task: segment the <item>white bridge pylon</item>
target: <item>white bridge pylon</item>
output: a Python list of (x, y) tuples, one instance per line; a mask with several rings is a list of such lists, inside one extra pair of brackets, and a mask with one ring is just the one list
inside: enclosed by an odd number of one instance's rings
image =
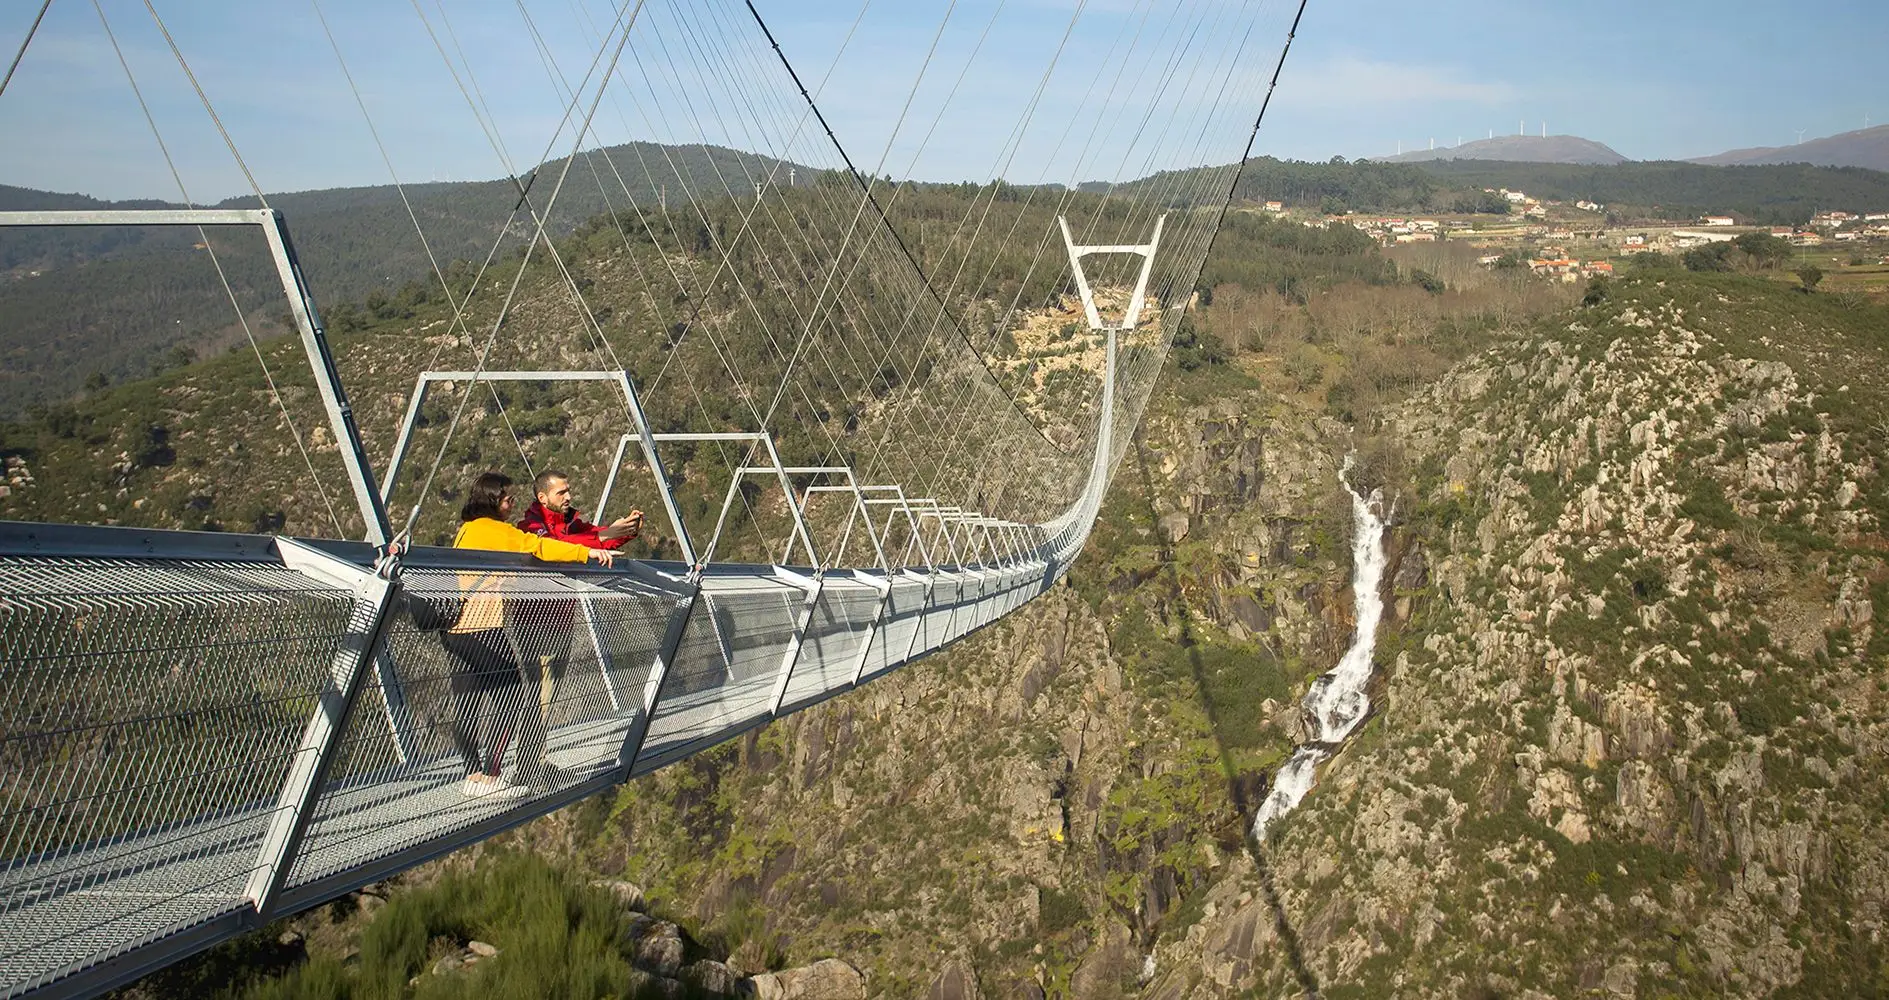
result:
[[(0, 792), (0, 997), (93, 995), (235, 936), (591, 796), (924, 657), (999, 619), (1057, 583), (1086, 541), (1107, 485), (1116, 406), (1116, 333), (1137, 324), (1162, 226), (1145, 246), (1077, 246), (1062, 225), (1091, 328), (1108, 336), (1095, 459), (1082, 492), (1062, 515), (1042, 524), (1018, 523), (858, 478), (850, 467), (787, 465), (766, 429), (724, 434), (653, 433), (629, 372), (427, 371), (419, 376), (384, 480), (372, 476), (315, 307), (277, 212), (192, 211), (0, 213), (0, 226), (120, 225), (262, 226), (366, 527), (364, 541), (0, 522), (0, 753), (9, 779)], [(606, 381), (622, 389), (630, 427), (618, 441), (599, 516), (632, 441), (639, 445), (683, 559), (620, 560), (616, 569), (538, 564), (524, 555), (401, 545), (387, 514), (427, 391), (439, 382)], [(688, 531), (661, 461), (662, 444), (713, 439), (747, 445), (712, 534), (699, 540)], [(739, 487), (748, 476), (770, 477), (783, 489), (792, 523), (773, 564), (718, 562), (714, 555)], [(1105, 251), (1141, 255), (1140, 276), (1121, 325), (1103, 325), (1080, 258)], [(470, 795), (467, 775), (493, 746), (517, 792)], [(826, 497), (851, 505), (826, 546), (808, 526), (807, 504)], [(845, 564), (858, 533), (870, 544), (868, 564)]]
[[(1157, 218), (1151, 238), (1147, 244), (1081, 245), (1075, 243), (1066, 218), (1059, 216), (1058, 220), (1088, 323), (1092, 331), (1132, 331), (1136, 326), (1145, 303), (1147, 288), (1165, 220), (1164, 215)], [(1131, 297), (1119, 324), (1105, 324), (1100, 314), (1081, 259), (1087, 255), (1121, 254), (1141, 256), (1142, 262)]]

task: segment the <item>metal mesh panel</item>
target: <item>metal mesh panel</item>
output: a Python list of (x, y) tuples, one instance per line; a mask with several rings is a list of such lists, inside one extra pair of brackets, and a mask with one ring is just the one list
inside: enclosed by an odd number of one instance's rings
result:
[(1012, 596), (1016, 590), (1018, 576), (1014, 570), (1005, 569), (993, 573), (987, 595), (984, 602), (986, 624), (1002, 617), (1009, 609)]
[(1036, 586), (1040, 581), (1040, 575), (1029, 568), (1018, 571), (1015, 579), (1003, 597), (1000, 615), (1006, 615), (1027, 601), (1037, 593)]
[(939, 648), (946, 644), (954, 635), (948, 629), (961, 597), (962, 579), (957, 573), (941, 573), (934, 574), (933, 584), (926, 611), (923, 617), (917, 651), (927, 651)]
[(1000, 576), (996, 570), (985, 570), (980, 573), (978, 596), (972, 605), (965, 632), (969, 632), (986, 624), (994, 617), (994, 602), (1001, 588)]
[(984, 602), (986, 613), (986, 622), (994, 621), (1003, 616), (1008, 610), (1017, 585), (1015, 572), (1006, 570), (993, 575), (988, 593)]
[(978, 623), (976, 617), (978, 600), (985, 587), (983, 573), (966, 571), (963, 576), (957, 601), (946, 632), (947, 642), (954, 641), (970, 631)]
[(960, 615), (961, 635), (981, 626), (986, 622), (990, 622), (990, 602), (997, 594), (997, 573), (988, 569), (982, 569), (977, 576), (977, 590), (966, 590), (965, 595), (965, 614)]
[(996, 585), (993, 577), (984, 576), (971, 587), (967, 587), (963, 611), (954, 621), (959, 638), (988, 623), (991, 600)]
[(664, 683), (643, 750), (643, 757), (661, 756), (765, 715), (772, 709), (772, 699), (786, 653), (806, 603), (806, 592), (786, 584), (760, 579), (708, 577)]
[(982, 594), (977, 605), (974, 628), (982, 627), (995, 619), (998, 613), (998, 605), (1003, 589), (1004, 584), (1001, 574), (996, 571), (988, 571), (983, 583)]
[[(455, 632), (421, 631), (411, 611), (402, 613), (391, 629), (377, 690), (361, 700), (349, 720), (290, 882), (296, 886), (413, 846), (549, 795), (616, 765), (676, 600), (620, 577), (567, 575), (552, 571), (464, 572), (410, 569), (403, 578), (410, 602), (426, 602), (460, 620)], [(475, 795), (467, 775), (489, 771), (519, 790)]]
[(783, 704), (786, 708), (850, 684), (858, 671), (861, 654), (871, 632), (881, 601), (879, 592), (867, 584), (828, 577), (809, 623)]
[[(321, 695), (350, 656), (350, 638), (370, 629), (373, 607), (274, 563), (21, 558), (0, 561), (0, 997), (99, 962), (147, 940), (240, 912), (293, 756)], [(554, 796), (614, 767), (651, 686), (653, 665), (679, 599), (623, 575), (581, 571), (408, 569), (403, 588), (467, 626), (449, 633), (400, 608), (342, 733), (288, 885), (302, 886), (385, 858), (399, 865), (493, 824), (548, 810)], [(703, 580), (644, 743), (643, 762), (670, 760), (767, 716), (796, 632), (807, 625), (782, 704), (786, 709), (898, 665), (1003, 614), (1038, 592), (1041, 568), (938, 573), (931, 583), (900, 575), (887, 595), (847, 575), (829, 578), (810, 612), (805, 591), (781, 581), (731, 572)], [(495, 771), (516, 793), (468, 795), (467, 773)]]
[(240, 905), (290, 761), (350, 628), (361, 628), (368, 612), (345, 591), (324, 587), (293, 571), (264, 564), (155, 560), (0, 558), (0, 871), (0, 995), (12, 992), (48, 973), (91, 964), (146, 936), (200, 923)]
[(907, 578), (895, 578), (881, 622), (874, 634), (868, 650), (862, 681), (902, 664), (911, 655), (925, 607), (925, 583)]

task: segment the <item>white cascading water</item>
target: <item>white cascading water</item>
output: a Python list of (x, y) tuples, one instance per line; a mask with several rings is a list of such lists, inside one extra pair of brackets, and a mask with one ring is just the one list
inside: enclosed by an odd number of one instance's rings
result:
[(1373, 490), (1367, 499), (1347, 481), (1356, 456), (1347, 455), (1340, 474), (1341, 483), (1351, 498), (1354, 518), (1353, 583), (1355, 626), (1353, 642), (1334, 669), (1318, 677), (1301, 703), (1313, 727), (1312, 735), (1274, 775), (1270, 792), (1252, 821), (1254, 838), (1263, 841), (1268, 824), (1294, 809), (1314, 784), (1316, 766), (1329, 757), (1334, 746), (1348, 737), (1368, 713), (1370, 703), (1364, 689), (1372, 673), (1375, 640), (1383, 609), (1380, 587), (1386, 559), (1383, 543), (1384, 521), (1378, 510), (1382, 502), (1381, 491)]

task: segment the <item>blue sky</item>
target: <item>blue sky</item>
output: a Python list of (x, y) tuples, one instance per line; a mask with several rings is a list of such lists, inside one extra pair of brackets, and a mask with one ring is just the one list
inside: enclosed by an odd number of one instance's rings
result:
[(1586, 0), (1580, 4), (1501, 3), (1484, 0), (1430, 0), (1424, 3), (1360, 0), (1340, 5), (1312, 2), (1282, 88), (1273, 138), (1280, 153), (1311, 159), (1328, 150), (1350, 156), (1391, 152), (1400, 139), (1406, 147), (1515, 132), (1521, 120), (1537, 135), (1544, 119), (1551, 134), (1574, 134), (1606, 143), (1634, 159), (1685, 158), (1750, 146), (1790, 145), (1802, 128), (1807, 139), (1889, 121), (1889, 4), (1878, 0), (1829, 0), (1792, 4), (1739, 0)]
[[(1790, 5), (1741, 0), (1593, 0), (1577, 6), (1475, 0), (1311, 0), (1257, 151), (1301, 159), (1365, 156), (1517, 130), (1585, 135), (1635, 158), (1676, 158), (1793, 141), (1889, 121), (1889, 75), (1881, 70), (1889, 37), (1889, 2), (1846, 0)], [(789, 56), (861, 168), (937, 180), (1078, 180), (1184, 163), (1188, 155), (1232, 159), (1296, 4), (1278, 0), (756, 0)], [(605, 0), (539, 0), (527, 26), (515, 2), (424, 0), (373, 0), (157, 1), (155, 5), (266, 191), (388, 182), (390, 177), (316, 15), (325, 14), (401, 180), (492, 178), (570, 144), (565, 97), (546, 60), (574, 84), (591, 66), (614, 8)], [(57, 0), (0, 104), (0, 182), (120, 198), (179, 196), (89, 1)], [(626, 96), (599, 106), (596, 139), (710, 140), (752, 147), (759, 139), (732, 123), (744, 113), (790, 123), (796, 107), (738, 0), (650, 0), (620, 70)], [(140, 0), (100, 0), (194, 198), (210, 202), (248, 189)], [(1138, 127), (1140, 105), (1123, 95), (1110, 111), (1098, 97), (1113, 76), (1180, 50), (1185, 37), (1206, 65), (1184, 95), (1161, 95), (1216, 138), (1172, 151), (1173, 162), (1113, 156), (1111, 140)], [(0, 4), (0, 58), (11, 59), (38, 4)], [(797, 126), (774, 137), (803, 162), (828, 163), (816, 137)], [(1110, 68), (1109, 53), (1128, 38), (1137, 46), (1133, 67)], [(1234, 86), (1210, 112), (1199, 108), (1229, 66)], [(460, 88), (464, 84), (498, 133), (496, 152)], [(1044, 96), (1014, 146), (1009, 140), (1040, 82)], [(473, 68), (456, 82), (433, 38)], [(737, 54), (722, 62), (702, 54), (717, 46)]]

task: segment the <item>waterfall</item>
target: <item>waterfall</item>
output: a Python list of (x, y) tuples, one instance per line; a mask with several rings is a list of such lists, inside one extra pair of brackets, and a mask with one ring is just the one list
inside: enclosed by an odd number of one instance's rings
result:
[(1253, 821), (1254, 839), (1263, 841), (1268, 824), (1295, 808), (1315, 782), (1315, 768), (1357, 728), (1371, 706), (1364, 689), (1372, 673), (1375, 640), (1383, 609), (1381, 583), (1386, 559), (1383, 543), (1384, 520), (1378, 511), (1382, 504), (1381, 491), (1373, 490), (1368, 497), (1359, 494), (1347, 478), (1355, 463), (1355, 452), (1346, 456), (1339, 478), (1351, 500), (1354, 522), (1352, 587), (1356, 614), (1353, 641), (1335, 668), (1316, 679), (1301, 704), (1312, 725), (1312, 738), (1300, 746), (1273, 777), (1271, 791), (1258, 810)]

